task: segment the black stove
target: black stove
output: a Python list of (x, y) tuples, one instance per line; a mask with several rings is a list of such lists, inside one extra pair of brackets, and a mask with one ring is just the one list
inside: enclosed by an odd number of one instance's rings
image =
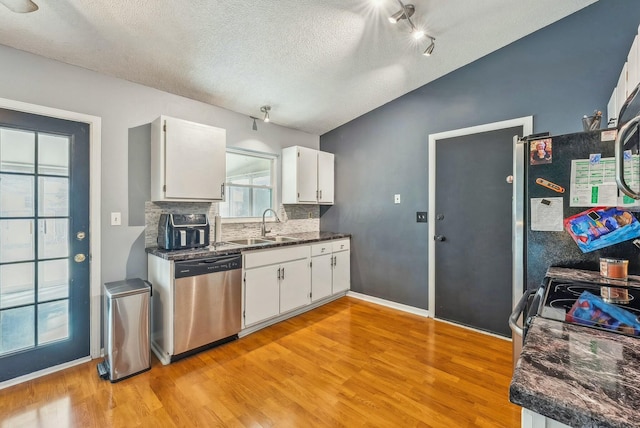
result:
[(630, 276), (627, 281), (604, 278), (597, 272), (565, 268), (549, 268), (541, 289), (537, 294), (544, 296), (530, 308), (529, 314), (573, 324), (603, 329), (632, 336), (640, 336), (640, 277)]

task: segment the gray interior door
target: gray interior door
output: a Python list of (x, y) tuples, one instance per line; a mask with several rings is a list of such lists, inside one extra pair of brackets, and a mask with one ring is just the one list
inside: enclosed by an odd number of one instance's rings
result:
[(435, 317), (509, 337), (508, 317), (511, 311), (512, 297), (512, 253), (511, 249), (512, 221), (512, 186), (505, 178), (513, 173), (513, 135), (522, 135), (523, 130), (522, 126), (438, 140), (436, 141), (436, 195), (435, 254)]

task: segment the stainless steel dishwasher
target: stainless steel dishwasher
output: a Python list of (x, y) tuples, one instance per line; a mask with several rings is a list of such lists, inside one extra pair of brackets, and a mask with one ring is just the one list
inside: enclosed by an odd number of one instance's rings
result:
[(175, 269), (173, 337), (174, 343), (172, 361), (210, 347), (236, 339), (241, 327), (241, 308), (242, 282), (241, 277), (242, 255), (235, 255), (175, 262)]

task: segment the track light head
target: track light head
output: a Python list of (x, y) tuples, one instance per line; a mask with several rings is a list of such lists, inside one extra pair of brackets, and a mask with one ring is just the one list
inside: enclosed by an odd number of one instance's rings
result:
[(411, 4), (406, 4), (408, 5), (404, 5), (402, 9), (390, 16), (388, 19), (390, 23), (394, 24), (403, 19), (407, 19), (411, 17), (415, 12), (415, 6)]
[(429, 56), (433, 53), (435, 46), (435, 39), (431, 37), (430, 38), (430, 43), (427, 47), (423, 53), (424, 56)]
[(7, 7), (10, 11), (17, 13), (28, 13), (37, 11), (40, 8), (33, 1), (29, 0), (0, 0), (0, 3)]
[(271, 107), (267, 105), (268, 106), (262, 106), (260, 110), (264, 115), (263, 121), (266, 122), (270, 122), (269, 112), (271, 109)]

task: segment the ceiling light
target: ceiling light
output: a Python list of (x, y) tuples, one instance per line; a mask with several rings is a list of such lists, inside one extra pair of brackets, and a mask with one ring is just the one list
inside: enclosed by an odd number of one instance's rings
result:
[(424, 31), (420, 30), (416, 30), (412, 32), (414, 39), (418, 40), (424, 37), (425, 35)]
[(29, 0), (0, 0), (0, 4), (1, 3), (13, 12), (18, 13), (28, 13), (37, 11), (40, 8), (33, 1)]
[(250, 116), (251, 120), (252, 118), (253, 120), (252, 130), (256, 131), (258, 130), (256, 121), (257, 119), (256, 117), (252, 116)]
[(261, 107), (260, 111), (264, 113), (264, 116), (263, 121), (266, 122), (270, 122), (269, 112), (271, 109), (271, 107), (269, 106), (265, 106)]
[(401, 3), (401, 9), (397, 12), (390, 16), (388, 19), (390, 23), (394, 24), (403, 19), (409, 19), (415, 12), (415, 6), (411, 4), (405, 5)]
[(431, 37), (429, 37), (430, 39), (430, 43), (423, 53), (424, 56), (429, 56), (433, 53), (435, 46), (435, 38)]

